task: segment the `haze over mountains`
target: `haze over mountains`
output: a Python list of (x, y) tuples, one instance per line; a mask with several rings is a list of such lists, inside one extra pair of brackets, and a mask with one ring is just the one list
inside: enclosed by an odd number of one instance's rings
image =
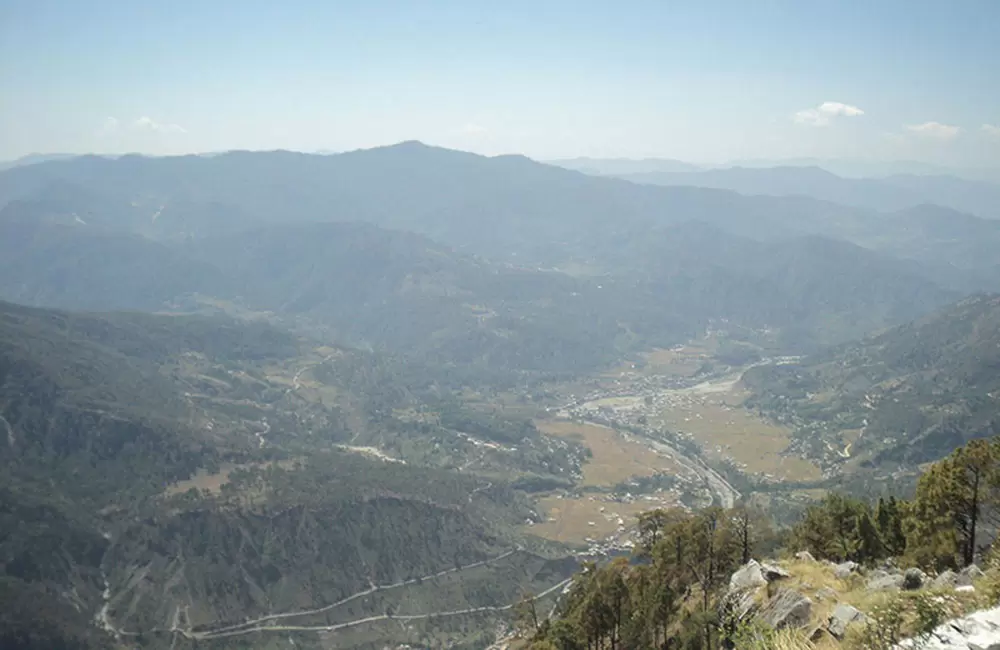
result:
[(581, 158), (557, 161), (553, 164), (590, 174), (623, 178), (639, 183), (667, 186), (690, 186), (732, 190), (746, 195), (802, 196), (880, 211), (895, 211), (927, 204), (934, 204), (986, 218), (1000, 218), (1000, 184), (988, 175), (973, 173), (963, 176), (945, 168), (913, 164), (855, 169), (845, 162), (808, 160), (782, 162), (750, 161), (729, 166), (702, 167), (678, 161), (659, 159), (638, 160), (616, 159), (605, 160)]
[(617, 162), (622, 178), (592, 175), (515, 156), (490, 157), (408, 143), (324, 156), (281, 151), (153, 158), (85, 156), (38, 161), (0, 171), (0, 422), (4, 535), (0, 539), (4, 609), (0, 641), (12, 647), (242, 647), (258, 640), (319, 649), (414, 644), (485, 648), (526, 591), (552, 609), (581, 559), (623, 552), (635, 515), (649, 504), (732, 506), (743, 493), (766, 492), (776, 514), (802, 509), (801, 491), (913, 481), (918, 467), (968, 439), (995, 434), (996, 299), (980, 293), (1000, 290), (1000, 223), (990, 184), (935, 177), (842, 178), (817, 168), (640, 171), (649, 161)]
[[(790, 347), (840, 341), (916, 316), (968, 290), (995, 288), (995, 246), (1000, 244), (1000, 223), (924, 206), (885, 214), (802, 197), (747, 196), (713, 189), (640, 185), (617, 179), (592, 177), (512, 156), (489, 158), (412, 143), (327, 157), (283, 152), (225, 154), (210, 158), (84, 157), (15, 168), (0, 175), (4, 256), (2, 297), (35, 305), (92, 309), (157, 308), (192, 293), (240, 301), (247, 307), (327, 319), (349, 336), (367, 333), (371, 343), (418, 350), (429, 333), (462, 319), (495, 329), (528, 329), (537, 337), (557, 323), (565, 337), (582, 326), (599, 339), (594, 360), (629, 338), (665, 344), (681, 341), (714, 320), (731, 319), (750, 328), (774, 327), (798, 333), (786, 342)], [(819, 311), (845, 324), (820, 336), (806, 302), (820, 295), (830, 304)], [(391, 332), (392, 312), (410, 314), (405, 335)], [(426, 329), (412, 319), (415, 301), (430, 307)], [(368, 228), (321, 224), (346, 221), (374, 224)], [(551, 270), (563, 267), (577, 269), (574, 278)], [(416, 232), (432, 240), (394, 233), (392, 229)], [(448, 359), (476, 358), (453, 352)]]

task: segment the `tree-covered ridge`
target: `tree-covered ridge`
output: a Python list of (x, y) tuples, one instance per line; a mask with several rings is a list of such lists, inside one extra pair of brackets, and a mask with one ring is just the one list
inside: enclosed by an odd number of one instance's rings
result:
[(914, 464), (939, 458), (971, 438), (992, 436), (1000, 432), (997, 406), (1000, 392), (1000, 299), (992, 295), (975, 296), (924, 318), (856, 343), (848, 344), (793, 364), (753, 368), (742, 379), (753, 395), (747, 404), (798, 428), (798, 444), (804, 451), (831, 464), (854, 463), (882, 465), (896, 463)]
[(488, 372), (515, 371), (576, 373), (609, 364), (624, 353), (682, 342), (719, 322), (764, 333), (765, 342), (780, 349), (799, 350), (839, 342), (919, 316), (957, 296), (902, 263), (844, 242), (811, 237), (764, 244), (703, 224), (689, 224), (605, 237), (600, 257), (588, 257), (599, 277), (574, 277), (538, 265), (492, 261), (463, 254), (416, 235), (358, 223), (286, 223), (188, 241), (162, 242), (119, 231), (25, 214), (19, 204), (6, 207), (0, 216), (0, 296), (23, 303), (75, 309), (206, 310), (222, 307), (236, 313), (246, 310), (314, 331), (331, 332), (344, 342), (386, 350), (433, 364), (474, 365)]
[[(750, 560), (775, 554), (834, 562), (845, 577), (859, 566), (910, 566), (941, 575), (996, 558), (995, 542), (1000, 521), (1000, 438), (972, 441), (934, 465), (921, 477), (913, 499), (881, 498), (872, 502), (832, 493), (808, 508), (791, 528), (776, 531), (753, 508), (652, 511), (640, 517), (638, 543), (631, 559), (622, 557), (600, 566), (593, 564), (584, 567), (553, 618), (539, 617), (528, 601), (520, 610), (520, 627), (532, 650), (680, 648), (694, 650), (785, 647), (760, 641), (775, 627), (804, 628), (809, 620), (784, 619), (761, 629), (749, 629), (746, 614), (757, 606), (741, 599), (746, 577), (733, 574), (740, 566), (780, 576), (781, 568), (761, 567)], [(877, 642), (877, 634), (899, 635), (900, 626), (913, 623), (909, 617), (920, 615), (918, 599), (916, 614), (897, 610), (894, 630), (884, 630), (885, 621), (874, 613), (862, 635), (845, 640), (847, 648), (890, 648)], [(899, 587), (907, 580), (926, 581), (926, 574), (898, 573)], [(810, 648), (801, 631), (795, 648)], [(989, 598), (1000, 596), (995, 584)]]

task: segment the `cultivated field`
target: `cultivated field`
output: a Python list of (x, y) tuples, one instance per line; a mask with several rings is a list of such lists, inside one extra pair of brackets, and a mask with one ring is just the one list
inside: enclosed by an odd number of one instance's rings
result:
[(602, 540), (618, 533), (620, 528), (633, 529), (640, 513), (659, 508), (666, 508), (678, 505), (675, 496), (666, 492), (657, 494), (639, 497), (628, 503), (615, 500), (608, 495), (603, 494), (568, 497), (550, 496), (540, 499), (537, 504), (546, 517), (546, 521), (527, 527), (528, 532), (550, 540), (566, 543), (584, 543), (587, 539)]
[(591, 450), (592, 456), (583, 467), (582, 486), (611, 487), (634, 477), (646, 477), (661, 473), (674, 473), (679, 469), (671, 459), (658, 455), (642, 444), (613, 429), (598, 425), (559, 419), (547, 419), (534, 422), (539, 430), (545, 433), (579, 441)]
[(753, 475), (767, 475), (778, 480), (809, 480), (822, 477), (820, 469), (806, 459), (783, 455), (791, 440), (791, 431), (787, 428), (763, 420), (741, 406), (747, 395), (736, 385), (720, 385), (718, 390), (698, 390), (698, 387), (674, 393), (668, 407), (662, 410), (656, 420), (668, 428), (689, 434), (702, 446), (707, 457), (733, 460), (747, 473)]

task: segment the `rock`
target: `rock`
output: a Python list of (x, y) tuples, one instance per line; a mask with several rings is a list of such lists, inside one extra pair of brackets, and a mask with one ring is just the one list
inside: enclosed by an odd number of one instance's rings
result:
[(954, 588), (960, 585), (959, 581), (961, 576), (950, 570), (945, 570), (933, 579), (931, 583), (931, 587), (938, 589)]
[(877, 570), (872, 572), (866, 584), (866, 591), (898, 590), (902, 588), (905, 580), (904, 575), (899, 573), (888, 573), (881, 570)]
[(975, 589), (974, 585), (960, 585), (954, 588), (956, 593), (974, 593)]
[(833, 570), (835, 577), (842, 580), (847, 579), (849, 576), (857, 571), (859, 565), (852, 561), (847, 561), (840, 564), (834, 565)]
[(973, 564), (964, 568), (959, 574), (970, 579), (970, 581), (979, 579), (985, 576), (985, 574), (977, 565)]
[(791, 577), (790, 573), (779, 566), (767, 564), (760, 564), (761, 573), (768, 582)]
[(744, 621), (758, 607), (757, 594), (761, 587), (748, 589), (730, 591), (722, 600), (720, 608), (720, 612), (725, 620), (736, 622)]
[(810, 552), (806, 551), (801, 551), (796, 553), (794, 557), (798, 560), (803, 561), (812, 562), (816, 561), (814, 557)]
[(899, 649), (944, 650), (950, 649), (987, 650), (1000, 650), (1000, 606), (992, 609), (975, 612), (962, 618), (949, 621), (936, 628), (928, 638), (917, 640), (906, 640), (895, 646)]
[(836, 599), (838, 595), (836, 591), (828, 587), (823, 587), (816, 592), (816, 597), (822, 600)]
[(776, 629), (791, 627), (799, 628), (808, 624), (810, 619), (812, 602), (809, 598), (793, 590), (787, 589), (781, 589), (760, 611), (757, 618)]
[(845, 604), (838, 604), (828, 620), (826, 629), (837, 639), (842, 639), (846, 633), (848, 626), (854, 623), (864, 623), (866, 619), (865, 615), (851, 605)]
[(907, 590), (916, 590), (921, 588), (927, 580), (927, 576), (924, 572), (917, 568), (910, 568), (905, 571), (903, 575), (903, 580), (902, 587)]
[(829, 632), (824, 628), (820, 626), (815, 628), (809, 636), (809, 640), (814, 644), (820, 644), (825, 639), (829, 636)]
[(735, 572), (731, 577), (729, 587), (730, 592), (738, 591), (753, 590), (767, 585), (768, 581), (759, 563), (754, 560), (752, 560)]

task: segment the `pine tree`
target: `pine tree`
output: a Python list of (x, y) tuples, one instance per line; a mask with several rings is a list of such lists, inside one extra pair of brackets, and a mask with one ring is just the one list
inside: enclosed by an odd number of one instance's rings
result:
[(983, 522), (994, 518), (998, 502), (997, 489), (1000, 478), (1000, 457), (996, 442), (975, 439), (933, 466), (919, 480), (916, 495), (906, 524), (907, 552), (911, 559), (923, 565), (938, 568), (954, 566), (967, 566), (974, 561)]

